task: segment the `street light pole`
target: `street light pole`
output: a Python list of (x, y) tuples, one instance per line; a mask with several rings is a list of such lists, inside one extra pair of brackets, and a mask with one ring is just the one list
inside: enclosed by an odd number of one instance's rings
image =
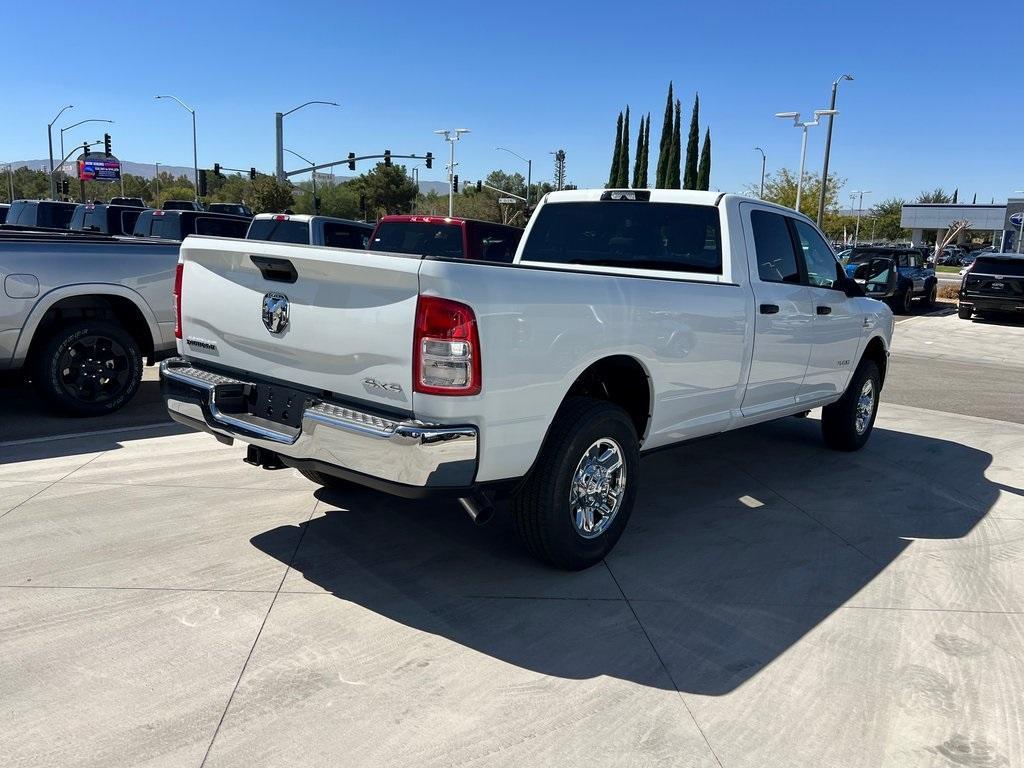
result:
[(502, 147), (497, 147), (496, 149), (513, 155), (527, 163), (528, 169), (526, 191), (526, 200), (525, 205), (527, 212), (529, 212), (531, 191), (532, 171), (532, 160), (528, 159), (509, 149)]
[(198, 173), (197, 150), (196, 113), (197, 112), (186, 104), (177, 97), (172, 95), (156, 95), (156, 99), (170, 98), (179, 103), (179, 105), (191, 113), (192, 118), (193, 138), (194, 181), (194, 199), (197, 204), (199, 201)]
[(160, 173), (159, 168), (161, 163), (157, 162), (155, 165), (156, 172), (155, 179), (155, 185), (156, 189), (154, 202), (156, 203), (156, 207), (159, 207)]
[(283, 144), (283, 121), (284, 117), (312, 104), (322, 104), (340, 107), (340, 104), (332, 101), (312, 100), (304, 103), (288, 111), (275, 113), (275, 146), (276, 150), (275, 155), (275, 174), (279, 184), (285, 184), (286, 178), (284, 167), (284, 152), (286, 151)]
[(54, 174), (54, 165), (52, 147), (52, 126), (67, 109), (73, 108), (73, 105), (68, 104), (62, 108), (48, 125), (49, 166), (50, 178), (50, 198), (54, 199), (56, 194)]
[(760, 189), (759, 198), (763, 199), (764, 195), (764, 184), (766, 164), (766, 155), (763, 149), (758, 146), (754, 150), (761, 152), (762, 158)]
[(464, 133), (470, 133), (470, 129), (458, 128), (453, 131), (441, 129), (433, 131), (434, 133), (442, 136), (450, 145), (450, 162), (448, 166), (449, 196), (449, 210), (448, 214), (449, 218), (453, 216), (454, 208), (454, 196), (455, 192), (453, 182), (455, 166), (455, 143), (459, 141)]
[[(316, 170), (311, 171), (311, 182), (313, 201), (313, 206), (314, 214), (318, 215), (320, 214), (316, 193)], [(309, 159), (296, 152), (283, 147), (283, 151), (291, 154), (297, 157), (312, 166), (316, 165), (315, 161)]]
[(14, 201), (14, 192), (13, 171), (13, 167), (11, 163), (7, 163), (7, 167), (9, 182), (9, 186), (10, 202), (13, 203)]
[(853, 190), (851, 195), (858, 195), (859, 197), (855, 229), (854, 242), (854, 247), (857, 247), (859, 239), (859, 227), (863, 204), (863, 198), (865, 194), (870, 194), (871, 190), (865, 190), (861, 191), (857, 190)]
[(795, 127), (802, 127), (802, 134), (801, 153), (797, 183), (797, 189), (795, 209), (799, 214), (802, 197), (802, 185), (806, 151), (807, 135), (809, 127), (818, 125), (822, 116), (827, 115), (835, 115), (839, 113), (834, 110), (814, 110), (815, 120), (800, 122), (800, 113), (796, 112), (786, 112), (776, 113), (775, 117), (786, 119), (792, 119)]
[[(816, 221), (819, 228), (822, 226), (827, 186), (831, 142), (832, 138), (834, 115), (833, 113), (829, 118), (827, 131), (821, 184), (819, 194), (817, 217)], [(835, 80), (832, 85), (830, 105), (829, 109), (834, 113), (836, 102), (837, 91), (839, 83), (844, 80), (853, 81), (853, 75), (845, 74)]]

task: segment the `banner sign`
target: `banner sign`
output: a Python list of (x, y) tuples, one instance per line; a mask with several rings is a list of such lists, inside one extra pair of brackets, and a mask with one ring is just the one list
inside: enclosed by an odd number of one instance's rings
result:
[(115, 158), (109, 158), (102, 156), (98, 158), (88, 156), (78, 160), (78, 176), (81, 180), (88, 181), (113, 182), (121, 179), (121, 163)]

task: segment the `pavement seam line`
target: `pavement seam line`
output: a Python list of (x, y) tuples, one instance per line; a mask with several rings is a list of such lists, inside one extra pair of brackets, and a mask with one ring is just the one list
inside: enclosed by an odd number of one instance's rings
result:
[(681, 703), (703, 739), (708, 749), (719, 768), (724, 767), (703, 729), (697, 721), (694, 715), (667, 665), (658, 650), (646, 628), (641, 621), (632, 604), (614, 575), (605, 557), (602, 562), (616, 587), (619, 591), (625, 604), (629, 607), (631, 613), (667, 677), (671, 683)]
[(99, 453), (79, 466), (57, 479), (53, 481), (37, 492), (5, 512), (0, 515), (0, 520), (15, 511), (25, 504), (64, 480), (72, 474), (87, 465), (104, 455), (107, 451)]
[[(278, 586), (270, 603), (243, 664), (201, 761), (198, 768), (203, 768), (206, 764), (234, 697), (254, 652), (256, 647), (289, 572), (309, 526), (305, 525), (302, 529), (298, 540), (285, 568)], [(307, 525), (315, 514), (321, 501), (317, 500), (305, 522)]]
[(172, 427), (181, 429), (174, 421), (167, 421), (142, 425), (119, 427), (105, 429), (85, 431), (76, 433), (66, 433), (50, 436), (31, 438), (25, 438), (8, 441), (0, 442), (0, 448), (13, 447), (35, 444), (57, 440), (75, 439), (89, 437), (96, 435), (106, 435), (151, 430)]

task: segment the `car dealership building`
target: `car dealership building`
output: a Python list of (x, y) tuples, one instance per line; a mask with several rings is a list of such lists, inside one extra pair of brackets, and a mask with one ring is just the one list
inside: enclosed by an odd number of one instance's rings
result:
[[(966, 229), (976, 232), (991, 232), (991, 244), (1001, 247), (1002, 252), (1015, 250), (1020, 236), (1024, 212), (1024, 198), (1014, 198), (1003, 204), (961, 204), (953, 203), (941, 204), (919, 203), (902, 205), (901, 226), (911, 230), (912, 244), (919, 245), (924, 243), (926, 233), (935, 235), (936, 241), (944, 239), (950, 228), (960, 221), (968, 222)], [(962, 244), (966, 239), (966, 232), (961, 232), (956, 241)]]

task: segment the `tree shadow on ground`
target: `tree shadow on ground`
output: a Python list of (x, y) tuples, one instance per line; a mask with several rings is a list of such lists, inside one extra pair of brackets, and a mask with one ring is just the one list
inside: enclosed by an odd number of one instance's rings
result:
[[(854, 455), (823, 450), (816, 420), (787, 419), (649, 455), (642, 462), (643, 489), (624, 537), (605, 563), (580, 573), (561, 573), (534, 562), (519, 546), (505, 508), (488, 527), (476, 528), (453, 502), (407, 502), (363, 490), (317, 491), (326, 513), (303, 524), (297, 553), (293, 525), (270, 530), (251, 539), (254, 546), (290, 565), (302, 578), (285, 582), (285, 591), (323, 590), (407, 626), (439, 636), (502, 661), (549, 676), (580, 680), (605, 674), (655, 687), (712, 695), (726, 694), (750, 679), (851, 598), (869, 599), (873, 581), (917, 539), (954, 539), (968, 535), (1003, 493), (1023, 494), (985, 479), (994, 458), (988, 453), (945, 440), (877, 428), (868, 447)], [(897, 598), (928, 602), (927, 588), (910, 583)]]

